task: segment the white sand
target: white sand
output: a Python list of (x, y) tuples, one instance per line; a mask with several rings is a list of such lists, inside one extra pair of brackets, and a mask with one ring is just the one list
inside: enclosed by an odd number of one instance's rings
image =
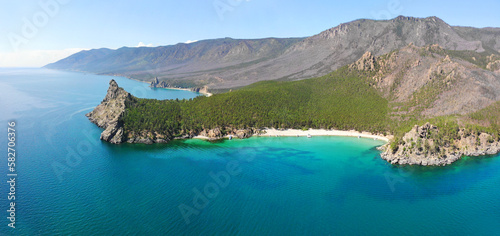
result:
[[(192, 89), (184, 88), (178, 88), (168, 87), (170, 88), (165, 88), (163, 89), (179, 90), (187, 91), (194, 92), (190, 90)], [(204, 95), (205, 96), (210, 97), (214, 94), (208, 92), (204, 93), (205, 92), (197, 92), (199, 93)]]
[(367, 138), (386, 141), (387, 143), (393, 137), (391, 136), (375, 135), (371, 133), (367, 132), (359, 132), (354, 130), (348, 131), (335, 130), (315, 129), (310, 129), (306, 131), (294, 129), (279, 130), (273, 129), (265, 129), (265, 134), (259, 136), (269, 136), (273, 137), (280, 136), (306, 136), (311, 135), (312, 137), (317, 136), (337, 136), (354, 137)]
[[(310, 129), (306, 131), (295, 129), (278, 130), (276, 129), (264, 129), (262, 134), (254, 136), (268, 137), (291, 136), (302, 136), (307, 137), (305, 136), (311, 135), (312, 137), (317, 136), (337, 136), (354, 137), (367, 138), (389, 142), (389, 140), (393, 138), (393, 136), (374, 135), (374, 134), (367, 132), (360, 132), (352, 130), (352, 131), (331, 130), (319, 129)], [(204, 136), (196, 136), (195, 139), (209, 139), (208, 137)], [(227, 134), (225, 137), (226, 138), (230, 137)]]

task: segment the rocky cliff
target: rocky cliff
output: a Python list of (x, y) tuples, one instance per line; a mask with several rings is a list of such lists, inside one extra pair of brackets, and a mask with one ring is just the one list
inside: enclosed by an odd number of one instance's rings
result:
[(101, 104), (97, 106), (94, 110), (86, 115), (89, 119), (89, 120), (105, 130), (101, 134), (100, 139), (112, 143), (116, 144), (124, 142), (125, 140), (123, 124), (120, 119), (125, 111), (127, 103), (133, 102), (136, 99), (131, 94), (127, 92), (122, 88), (118, 87), (117, 82), (111, 79), (107, 93)]
[(430, 165), (441, 166), (453, 163), (464, 156), (478, 156), (495, 154), (500, 152), (500, 138), (495, 138), (488, 133), (469, 131), (463, 128), (457, 128), (455, 134), (449, 133), (445, 134), (435, 126), (428, 123), (422, 126), (415, 126), (410, 132), (406, 133), (402, 139), (386, 145), (382, 148), (385, 150), (380, 156), (392, 164), (426, 165)]

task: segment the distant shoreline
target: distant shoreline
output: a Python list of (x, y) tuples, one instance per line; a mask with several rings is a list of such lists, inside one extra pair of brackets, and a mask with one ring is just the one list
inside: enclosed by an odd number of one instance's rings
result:
[[(120, 77), (132, 80), (139, 82), (150, 84), (150, 82), (145, 81), (136, 79), (122, 75), (114, 74), (98, 74), (91, 72), (82, 71), (74, 70), (70, 70), (52, 69), (48, 69), (50, 70), (65, 71), (69, 72), (73, 72), (85, 74), (90, 74), (102, 76), (107, 76)], [(194, 92), (189, 88), (161, 88), (164, 89), (181, 90), (185, 91)], [(196, 93), (202, 94), (208, 97), (210, 97), (214, 94), (211, 93), (195, 92)], [(40, 67), (43, 68), (45, 67)]]
[[(190, 88), (174, 88), (170, 87), (166, 88), (163, 88), (155, 87), (159, 89), (164, 89), (179, 90), (193, 92)], [(150, 82), (140, 80), (129, 77), (121, 76), (117, 75), (115, 76), (122, 77), (136, 81), (145, 83), (150, 84)], [(210, 93), (196, 92), (202, 94), (208, 97), (210, 97), (214, 94)]]
[[(307, 137), (309, 134), (311, 137), (318, 136), (334, 136), (351, 137), (366, 138), (385, 141), (385, 142), (389, 142), (393, 137), (392, 135), (386, 136), (380, 135), (376, 135), (369, 132), (359, 132), (354, 130), (348, 131), (336, 130), (314, 129), (305, 130), (293, 129), (287, 129), (283, 130), (271, 129), (268, 128), (261, 130), (266, 133), (257, 134), (253, 136), (262, 137)], [(211, 139), (208, 137), (199, 135), (192, 138), (196, 139)], [(226, 135), (222, 138), (229, 138), (231, 135)]]
[[(195, 92), (191, 90), (192, 89), (184, 88), (160, 88), (156, 87), (159, 89), (164, 89), (179, 90), (186, 91)], [(208, 97), (210, 97), (214, 94), (210, 93), (196, 92), (194, 93), (199, 93), (204, 95)]]

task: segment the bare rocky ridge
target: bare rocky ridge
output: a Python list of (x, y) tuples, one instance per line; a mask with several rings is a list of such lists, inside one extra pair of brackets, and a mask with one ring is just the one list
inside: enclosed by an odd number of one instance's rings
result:
[[(438, 45), (431, 45), (420, 47), (410, 44), (401, 49), (382, 56), (375, 56), (370, 52), (366, 52), (360, 59), (350, 66), (350, 68), (374, 73), (371, 83), (390, 101), (394, 104), (400, 104), (394, 108), (393, 116), (397, 117), (404, 115), (412, 115), (428, 117), (457, 114), (464, 115), (488, 106), (500, 99), (500, 73), (492, 71), (495, 63), (499, 63), (495, 54), (484, 58), (488, 66), (482, 68), (461, 58), (452, 56), (445, 50)], [(483, 59), (478, 56), (477, 60)]]
[(491, 135), (484, 133), (468, 133), (463, 129), (459, 129), (458, 134), (459, 138), (445, 143), (437, 143), (444, 141), (433, 138), (432, 133), (437, 134), (441, 131), (435, 126), (427, 123), (422, 126), (415, 126), (410, 132), (406, 133), (397, 146), (390, 147), (388, 144), (383, 147), (384, 152), (380, 156), (392, 164), (411, 165), (432, 165), (441, 166), (450, 164), (458, 160), (463, 156), (475, 156), (492, 155), (500, 152), (500, 140), (494, 140)]
[(101, 49), (81, 52), (45, 67), (57, 69), (83, 71), (101, 74), (119, 75), (150, 82), (157, 76), (160, 83), (164, 82), (173, 87), (194, 88), (206, 86), (210, 89), (228, 89), (240, 87), (264, 80), (297, 80), (321, 76), (329, 73), (342, 66), (355, 62), (367, 51), (378, 57), (412, 43), (416, 46), (435, 44), (450, 50), (465, 50), (495, 54), (500, 54), (500, 28), (487, 28), (481, 29), (466, 27), (452, 27), (437, 17), (419, 18), (399, 16), (391, 20), (357, 20), (339, 25), (314, 36), (306, 38), (241, 40), (227, 38), (223, 39), (205, 40), (190, 44), (182, 44), (153, 48), (123, 48), (115, 50)]

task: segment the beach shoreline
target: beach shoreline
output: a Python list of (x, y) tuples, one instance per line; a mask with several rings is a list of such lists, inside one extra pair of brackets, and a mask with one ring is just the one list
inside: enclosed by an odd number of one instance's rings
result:
[[(348, 131), (338, 130), (314, 129), (305, 130), (293, 129), (282, 129), (284, 130), (272, 129), (267, 128), (262, 130), (262, 133), (253, 135), (259, 137), (307, 137), (310, 135), (311, 137), (318, 136), (333, 136), (350, 137), (367, 138), (388, 142), (394, 137), (391, 135), (385, 135), (373, 134), (369, 132), (361, 132), (353, 130)], [(210, 138), (205, 136), (198, 135), (192, 138), (199, 139), (210, 140)], [(230, 135), (226, 135), (222, 138), (233, 138), (235, 137)]]

